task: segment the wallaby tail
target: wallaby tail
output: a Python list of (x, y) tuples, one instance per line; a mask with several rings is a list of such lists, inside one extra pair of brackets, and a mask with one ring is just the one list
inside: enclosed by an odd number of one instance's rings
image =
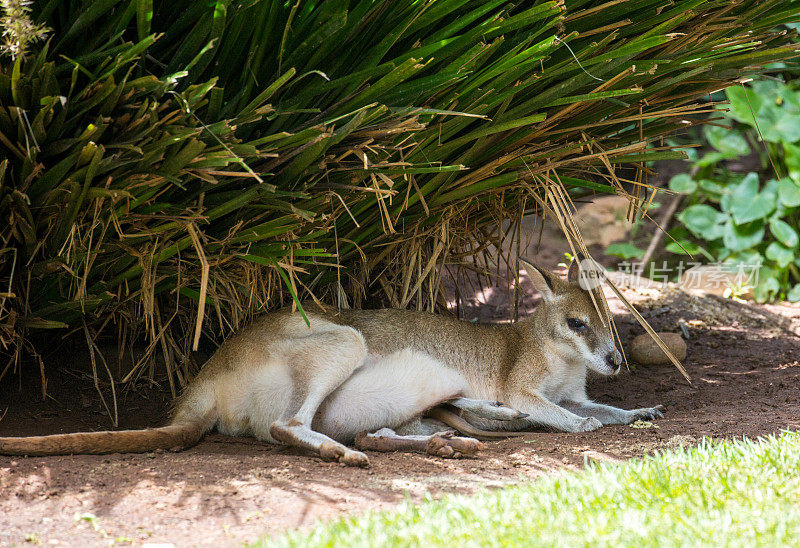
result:
[(440, 421), (457, 430), (462, 434), (480, 439), (501, 439), (525, 435), (528, 432), (512, 431), (487, 431), (474, 426), (458, 414), (441, 407), (435, 407), (427, 410), (426, 415)]
[(131, 453), (147, 452), (159, 449), (168, 450), (184, 450), (196, 444), (210, 426), (207, 421), (200, 419), (193, 422), (181, 422), (162, 427), (139, 430), (84, 432), (42, 436), (20, 437), (0, 437), (0, 454), (8, 455), (37, 456), (79, 454)]

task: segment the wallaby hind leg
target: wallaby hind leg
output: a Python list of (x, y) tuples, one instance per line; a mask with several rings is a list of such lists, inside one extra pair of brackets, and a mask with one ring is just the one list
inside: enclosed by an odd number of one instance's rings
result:
[(362, 367), (324, 401), (313, 422), (313, 429), (344, 443), (351, 443), (360, 432), (373, 432), (383, 428), (394, 429), (421, 415), (430, 408), (444, 402), (456, 399), (468, 391), (468, 384), (460, 373), (446, 367), (442, 363), (425, 353), (407, 348), (385, 356), (370, 355)]
[(398, 435), (393, 429), (384, 428), (372, 433), (362, 432), (355, 437), (355, 444), (358, 449), (385, 452), (399, 451), (404, 452), (417, 452), (444, 458), (459, 458), (466, 455), (473, 455), (486, 446), (474, 438), (457, 437), (452, 431), (435, 433), (430, 435)]
[(325, 323), (323, 331), (313, 332), (305, 336), (287, 339), (282, 347), (287, 362), (291, 365), (294, 391), (293, 398), (294, 402), (284, 418), (274, 422), (270, 427), (270, 435), (276, 440), (285, 444), (309, 449), (317, 453), (325, 460), (336, 460), (350, 466), (368, 466), (369, 460), (365, 454), (351, 449), (325, 435), (311, 429), (312, 421), (320, 405), (326, 397), (350, 377), (355, 370), (361, 365), (367, 354), (366, 345), (362, 336), (352, 328)]
[(422, 417), (418, 417), (407, 422), (394, 429), (398, 435), (404, 436), (409, 435), (423, 435), (428, 436), (439, 433), (453, 432), (455, 430), (445, 423), (429, 417), (426, 416)]
[(276, 421), (271, 428), (271, 435), (277, 440), (287, 445), (308, 449), (317, 453), (323, 460), (330, 461), (336, 460), (349, 466), (358, 466), (365, 467), (369, 465), (369, 458), (360, 451), (353, 450), (320, 433), (315, 432), (299, 421), (297, 423), (294, 418), (287, 422)]

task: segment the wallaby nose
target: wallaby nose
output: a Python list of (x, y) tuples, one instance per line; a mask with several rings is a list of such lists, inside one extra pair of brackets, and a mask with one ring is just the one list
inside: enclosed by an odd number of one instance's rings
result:
[(622, 363), (622, 356), (620, 352), (615, 349), (614, 351), (609, 353), (606, 358), (607, 363), (615, 372), (618, 371)]

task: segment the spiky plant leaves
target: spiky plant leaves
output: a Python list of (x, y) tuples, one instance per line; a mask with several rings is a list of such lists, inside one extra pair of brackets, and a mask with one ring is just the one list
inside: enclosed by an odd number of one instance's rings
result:
[[(373, 297), (398, 306), (432, 307), (442, 303), (440, 265), (451, 264), (484, 272), (485, 249), (510, 237), (502, 222), (534, 208), (568, 215), (570, 198), (592, 192), (625, 192), (614, 166), (634, 165), (633, 184), (647, 189), (644, 162), (677, 154), (659, 145), (659, 138), (714, 107), (699, 98), (759, 70), (764, 63), (796, 55), (796, 48), (772, 28), (800, 14), (800, 1), (743, 0), (734, 4), (705, 0), (663, 2), (448, 0), (403, 3), (381, 0), (272, 1), (110, 0), (73, 4), (51, 0), (36, 4), (38, 20), (54, 30), (50, 41), (36, 54), (0, 65), (0, 147), (5, 155), (0, 184), (0, 344), (11, 357), (40, 329), (87, 324), (92, 332), (117, 324), (130, 340), (142, 335), (164, 353), (173, 387), (186, 380), (190, 346), (199, 323), (212, 335), (227, 334), (257, 312), (312, 296), (351, 306)], [(649, 203), (638, 190), (632, 198), (644, 209)]]

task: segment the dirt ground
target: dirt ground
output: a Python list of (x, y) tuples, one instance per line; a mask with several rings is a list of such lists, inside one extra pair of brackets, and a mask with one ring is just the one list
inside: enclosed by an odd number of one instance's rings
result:
[[(210, 435), (194, 448), (181, 453), (21, 458), (0, 457), (0, 546), (39, 544), (96, 546), (118, 542), (216, 546), (231, 545), (296, 528), (307, 528), (318, 521), (366, 510), (390, 508), (408, 498), (416, 502), (428, 494), (469, 493), (585, 465), (586, 461), (627, 459), (665, 448), (699, 443), (703, 438), (755, 437), (800, 427), (800, 337), (794, 333), (800, 320), (800, 308), (789, 305), (762, 307), (690, 297), (674, 289), (664, 291), (628, 289), (624, 291), (658, 330), (676, 331), (682, 318), (689, 327), (688, 356), (684, 363), (696, 386), (691, 388), (671, 365), (643, 367), (591, 382), (590, 395), (600, 401), (627, 408), (665, 404), (665, 419), (635, 426), (614, 426), (583, 434), (536, 432), (519, 439), (491, 442), (477, 458), (450, 460), (407, 454), (371, 454), (370, 469), (353, 469), (321, 461), (303, 452), (247, 439)], [(52, 398), (42, 404), (35, 390), (19, 392), (16, 387), (0, 394), (0, 435), (29, 435), (106, 428), (108, 423), (92, 385), (65, 374), (51, 377), (48, 388)], [(159, 391), (131, 395), (120, 424), (128, 428), (152, 425), (165, 419), (168, 397)], [(624, 342), (643, 331), (617, 300), (610, 300)]]

